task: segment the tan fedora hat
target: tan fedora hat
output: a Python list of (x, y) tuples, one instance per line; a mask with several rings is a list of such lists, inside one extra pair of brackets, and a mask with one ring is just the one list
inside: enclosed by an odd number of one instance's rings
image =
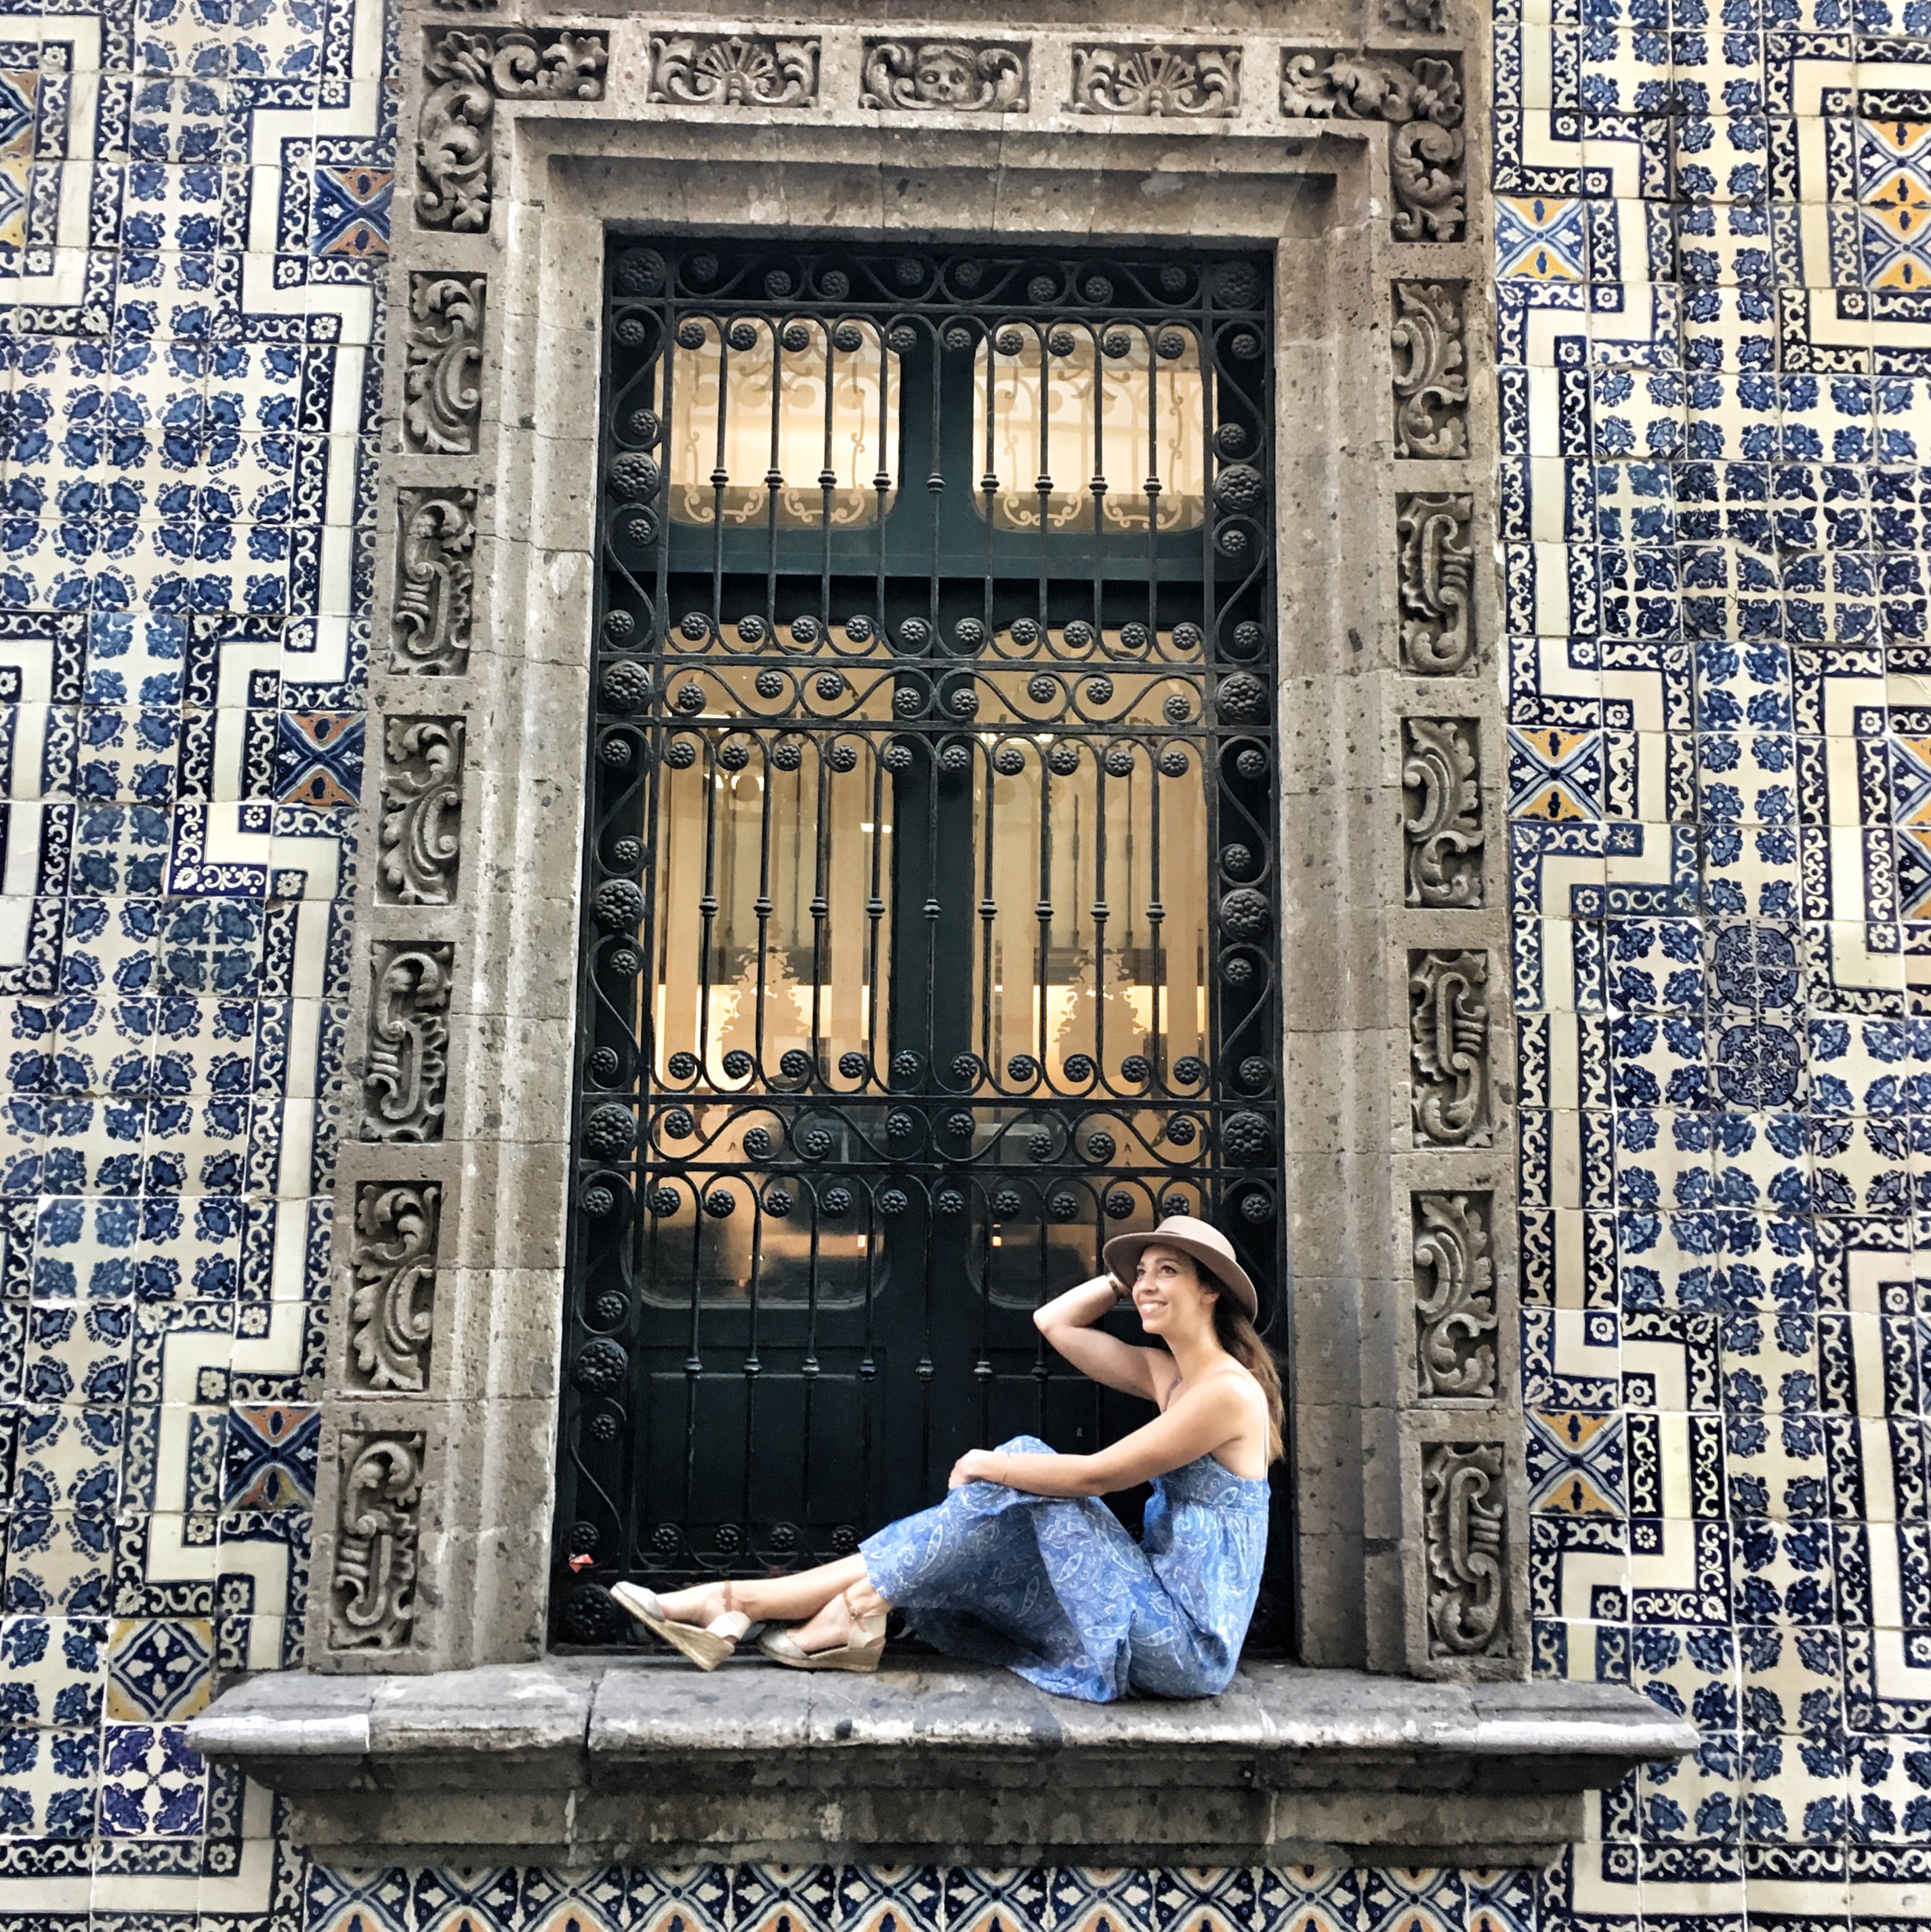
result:
[(1258, 1296), (1254, 1284), (1238, 1261), (1228, 1238), (1210, 1223), (1187, 1215), (1174, 1215), (1163, 1219), (1152, 1231), (1117, 1235), (1105, 1243), (1102, 1256), (1114, 1278), (1130, 1286), (1141, 1252), (1146, 1246), (1156, 1244), (1169, 1246), (1188, 1255), (1218, 1282), (1230, 1290), (1251, 1319), (1258, 1319)]

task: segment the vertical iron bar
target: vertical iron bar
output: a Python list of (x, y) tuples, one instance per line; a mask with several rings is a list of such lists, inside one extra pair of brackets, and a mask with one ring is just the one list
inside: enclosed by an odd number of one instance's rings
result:
[(828, 962), (828, 901), (827, 895), (830, 857), (830, 769), (824, 745), (817, 746), (818, 790), (814, 888), (810, 908), (813, 928), (813, 982), (811, 1001), (812, 1059), (821, 1078), (826, 1048), (823, 1019), (823, 998)]
[(823, 550), (818, 615), (821, 638), (831, 623), (830, 591), (832, 572), (832, 500), (837, 478), (833, 462), (835, 400), (834, 325), (828, 317), (820, 324), (824, 338), (825, 375), (822, 466), (818, 479), (822, 493), (821, 530)]
[(1151, 974), (1152, 1058), (1161, 1087), (1166, 1085), (1165, 1030), (1162, 1023), (1162, 996), (1165, 990), (1167, 964), (1162, 945), (1161, 926), (1166, 914), (1161, 899), (1161, 796), (1158, 759), (1149, 758), (1149, 897), (1146, 914), (1150, 932)]
[(1036, 327), (1039, 362), (1038, 406), (1039, 427), (1039, 467), (1036, 487), (1039, 496), (1038, 618), (1044, 632), (1048, 621), (1051, 550), (1048, 514), (1052, 482), (1050, 470), (1050, 329), (1042, 322)]
[(1150, 637), (1157, 636), (1158, 506), (1161, 490), (1158, 463), (1158, 339), (1154, 328), (1149, 326), (1146, 335), (1149, 374), (1147, 444), (1148, 470), (1145, 487), (1147, 500), (1147, 625)]
[(723, 494), (729, 479), (725, 463), (730, 350), (726, 330), (719, 322), (719, 384), (713, 471), (711, 479), (713, 493), (711, 616), (714, 628), (722, 632), (722, 585), (724, 535)]
[(771, 401), (768, 464), (765, 482), (767, 494), (767, 580), (764, 617), (766, 634), (764, 642), (767, 650), (774, 649), (777, 617), (777, 526), (780, 491), (785, 484), (781, 465), (782, 395), (784, 349), (779, 328), (774, 318), (767, 323), (770, 333), (772, 359)]
[(745, 1184), (750, 1193), (752, 1234), (748, 1289), (748, 1346), (741, 1370), (746, 1384), (742, 1504), (740, 1517), (748, 1543), (755, 1520), (752, 1494), (753, 1473), (756, 1466), (756, 1427), (758, 1392), (763, 1366), (759, 1352), (760, 1318), (760, 1288), (764, 1217), (759, 1193), (746, 1176)]

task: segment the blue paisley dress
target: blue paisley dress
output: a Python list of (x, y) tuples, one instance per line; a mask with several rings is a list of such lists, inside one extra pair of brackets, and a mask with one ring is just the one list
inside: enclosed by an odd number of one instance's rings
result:
[[(1155, 1479), (1139, 1544), (1098, 1498), (1047, 1498), (984, 1480), (962, 1485), (936, 1506), (891, 1524), (860, 1544), (869, 1580), (882, 1597), (905, 1613), (910, 1631), (946, 1654), (1008, 1667), (1047, 1692), (1101, 1703), (1137, 1693), (1178, 1699), (1215, 1696), (1232, 1678), (1257, 1594), (1267, 1540), (1269, 1487), (1266, 1480), (1239, 1478), (1209, 1455)], [(1042, 1440), (1021, 1435), (997, 1446), (1001, 1452), (1054, 1454)]]

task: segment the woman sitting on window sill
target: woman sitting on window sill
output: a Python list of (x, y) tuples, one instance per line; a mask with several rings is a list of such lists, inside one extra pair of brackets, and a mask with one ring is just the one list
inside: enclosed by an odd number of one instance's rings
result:
[[(1036, 1326), (1062, 1357), (1097, 1382), (1155, 1403), (1158, 1418), (1092, 1455), (1061, 1455), (1030, 1436), (960, 1456), (942, 1503), (881, 1529), (852, 1557), (788, 1577), (697, 1586), (662, 1595), (620, 1582), (612, 1593), (632, 1616), (704, 1669), (715, 1668), (754, 1623), (804, 1620), (761, 1640), (764, 1654), (794, 1668), (870, 1671), (878, 1666), (888, 1610), (901, 1609), (910, 1631), (947, 1654), (1009, 1667), (1047, 1691), (1101, 1702), (1137, 1693), (1179, 1698), (1217, 1695), (1233, 1677), (1261, 1579), (1267, 1534), (1269, 1466), (1281, 1454), (1282, 1401), (1278, 1370), (1254, 1327), (1258, 1297), (1224, 1236), (1206, 1222), (1176, 1215), (1148, 1234), (1116, 1236), (1104, 1250), (1109, 1273), (1067, 1292), (1035, 1312)], [(1134, 1347), (1096, 1330), (1131, 1276), (1131, 1298), (1154, 1348)], [(1137, 1544), (1098, 1498), (1151, 1480), (1154, 1489)]]

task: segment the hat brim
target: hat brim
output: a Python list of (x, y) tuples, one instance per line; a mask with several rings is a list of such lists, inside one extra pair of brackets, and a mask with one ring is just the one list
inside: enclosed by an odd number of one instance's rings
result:
[(1232, 1293), (1251, 1321), (1259, 1319), (1258, 1294), (1249, 1276), (1231, 1256), (1223, 1255), (1207, 1243), (1183, 1233), (1167, 1232), (1158, 1227), (1152, 1230), (1115, 1236), (1104, 1244), (1102, 1257), (1115, 1278), (1129, 1284), (1144, 1247), (1156, 1244), (1188, 1254), (1215, 1282)]

